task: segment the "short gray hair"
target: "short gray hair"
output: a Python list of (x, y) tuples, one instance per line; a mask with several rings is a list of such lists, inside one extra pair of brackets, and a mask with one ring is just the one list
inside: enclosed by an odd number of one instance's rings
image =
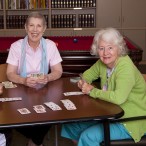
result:
[(40, 13), (36, 11), (32, 12), (28, 15), (28, 16), (26, 20), (25, 25), (28, 25), (30, 19), (33, 18), (38, 18), (42, 20), (43, 21), (43, 25), (46, 26), (46, 20), (43, 14)]
[(128, 54), (128, 50), (124, 39), (122, 35), (121, 35), (119, 31), (114, 28), (104, 28), (106, 29), (102, 29), (96, 32), (93, 40), (93, 44), (92, 42), (90, 53), (93, 55), (97, 55), (98, 45), (99, 45), (99, 41), (102, 40), (109, 43), (113, 43), (115, 45), (119, 48), (119, 56), (124, 56)]

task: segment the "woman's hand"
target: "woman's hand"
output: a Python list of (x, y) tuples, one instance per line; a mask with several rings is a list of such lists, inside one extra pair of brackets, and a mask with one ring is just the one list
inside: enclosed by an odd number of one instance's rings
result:
[(29, 87), (35, 87), (37, 84), (37, 79), (31, 77), (27, 77), (26, 79), (25, 77), (24, 85), (28, 86)]
[(0, 96), (3, 92), (3, 86), (0, 82)]
[(83, 80), (79, 80), (78, 85), (78, 86), (82, 91), (84, 94), (89, 94), (90, 92), (90, 91), (95, 87), (87, 83)]
[(37, 79), (37, 83), (42, 84), (47, 84), (49, 81), (48, 75), (44, 75), (43, 77)]
[(80, 89), (82, 90), (82, 85), (83, 87), (84, 81), (83, 80), (79, 80), (77, 84)]
[(91, 85), (85, 82), (84, 82), (82, 86), (82, 89), (81, 89), (84, 95), (85, 94), (89, 94), (90, 92), (90, 91), (95, 87)]

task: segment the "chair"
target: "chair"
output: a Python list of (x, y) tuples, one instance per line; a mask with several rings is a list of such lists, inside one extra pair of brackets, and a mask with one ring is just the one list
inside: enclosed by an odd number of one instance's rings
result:
[[(121, 140), (111, 140), (111, 142), (110, 146), (146, 146), (146, 135), (144, 135), (141, 140), (137, 143), (133, 142), (135, 141), (131, 139)], [(111, 121), (112, 123), (117, 122), (129, 121), (138, 120), (142, 120), (146, 119), (146, 115), (144, 116), (133, 117), (122, 119), (115, 119)], [(142, 74), (145, 80), (146, 82), (146, 74)], [(99, 145), (104, 146), (104, 142), (103, 142)]]
[(7, 77), (6, 72), (7, 66), (6, 62), (5, 64), (0, 64), (0, 82), (2, 82), (8, 80)]
[[(8, 80), (7, 77), (6, 72), (7, 68), (7, 64), (6, 63), (4, 64), (0, 64), (0, 82), (7, 81)], [(6, 130), (1, 130), (0, 132), (5, 134), (6, 139), (7, 143), (6, 141), (6, 146), (9, 146), (11, 142), (12, 138), (12, 133), (11, 129), (4, 129)]]
[(145, 80), (146, 82), (146, 74), (142, 74)]

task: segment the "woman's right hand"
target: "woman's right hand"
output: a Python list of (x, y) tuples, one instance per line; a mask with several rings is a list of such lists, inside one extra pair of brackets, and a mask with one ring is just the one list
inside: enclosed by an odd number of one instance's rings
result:
[(27, 77), (26, 79), (25, 77), (24, 85), (28, 86), (29, 87), (35, 87), (37, 84), (37, 80), (36, 79), (31, 77)]
[(79, 80), (77, 84), (78, 84), (78, 86), (82, 91), (82, 85), (83, 87), (84, 81), (83, 80)]

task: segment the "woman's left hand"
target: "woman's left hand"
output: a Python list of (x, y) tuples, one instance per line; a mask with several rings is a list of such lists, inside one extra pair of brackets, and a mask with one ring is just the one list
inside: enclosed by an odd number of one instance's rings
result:
[(90, 92), (90, 91), (95, 87), (91, 85), (85, 82), (86, 83), (83, 83), (82, 87), (81, 91), (82, 89), (83, 94), (89, 94)]
[(37, 79), (37, 83), (42, 84), (47, 84), (48, 82), (48, 77), (49, 76), (45, 75), (42, 77)]

